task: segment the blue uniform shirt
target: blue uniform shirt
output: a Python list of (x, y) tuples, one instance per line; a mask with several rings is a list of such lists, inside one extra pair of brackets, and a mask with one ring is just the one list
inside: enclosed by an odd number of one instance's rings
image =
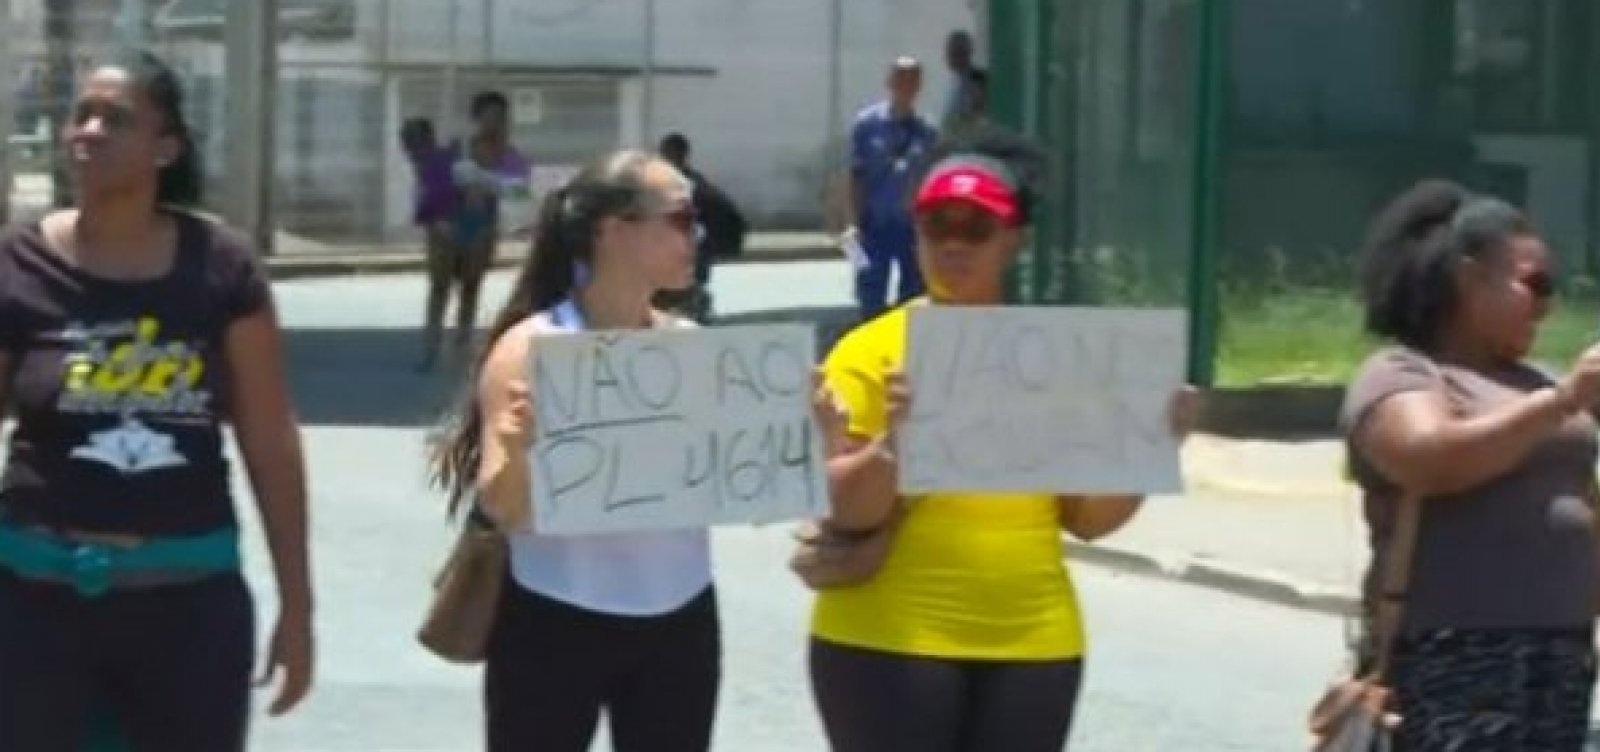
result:
[(857, 206), (859, 227), (865, 232), (910, 226), (909, 200), (912, 182), (930, 153), (937, 138), (937, 130), (918, 114), (897, 118), (892, 115), (889, 103), (884, 101), (865, 108), (857, 116), (852, 131), (852, 169), (861, 191), (861, 205)]

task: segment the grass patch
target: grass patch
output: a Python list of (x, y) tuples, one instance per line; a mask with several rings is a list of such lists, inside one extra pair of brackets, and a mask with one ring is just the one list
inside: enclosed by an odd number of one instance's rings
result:
[[(1224, 295), (1222, 321), (1217, 353), (1216, 384), (1222, 387), (1250, 387), (1268, 385), (1320, 385), (1345, 383), (1376, 345), (1361, 332), (1361, 307), (1350, 291), (1301, 287), (1263, 295)], [(1561, 372), (1581, 350), (1600, 339), (1600, 305), (1591, 300), (1558, 302), (1541, 329), (1533, 358)]]
[[(1346, 384), (1363, 360), (1379, 345), (1362, 332), (1362, 313), (1354, 285), (1358, 275), (1348, 254), (1330, 251), (1289, 253), (1279, 248), (1257, 258), (1225, 253), (1216, 278), (1223, 280), (1218, 291), (1221, 310), (1215, 366), (1216, 386), (1238, 388), (1278, 385), (1324, 386)], [(1068, 267), (1086, 282), (1087, 299), (1099, 305), (1183, 306), (1187, 297), (1187, 283), (1181, 263), (1172, 263), (1173, 255), (1156, 256), (1139, 249), (1104, 247), (1074, 250)], [(1562, 372), (1583, 349), (1600, 340), (1600, 281), (1575, 275), (1542, 326), (1532, 359)]]
[(1223, 294), (1216, 364), (1216, 385), (1226, 387), (1248, 387), (1272, 384), (1316, 384), (1343, 383), (1372, 348), (1372, 342), (1361, 332), (1361, 307), (1348, 291), (1305, 288), (1264, 295)]

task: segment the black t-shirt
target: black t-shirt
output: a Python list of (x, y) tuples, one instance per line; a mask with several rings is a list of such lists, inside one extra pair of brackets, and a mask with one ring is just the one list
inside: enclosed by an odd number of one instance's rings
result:
[(220, 227), (193, 215), (175, 214), (179, 247), (171, 269), (163, 278), (127, 283), (96, 277), (70, 265), (47, 246), (39, 223), (13, 227), (0, 234), (0, 348), (10, 357), (13, 373), (9, 397), (17, 419), (0, 488), (0, 512), (19, 523), (63, 529), (155, 535), (192, 535), (235, 524), (220, 425), (227, 415), (224, 335), (231, 323), (263, 309), (269, 298), (268, 286), (246, 242)]

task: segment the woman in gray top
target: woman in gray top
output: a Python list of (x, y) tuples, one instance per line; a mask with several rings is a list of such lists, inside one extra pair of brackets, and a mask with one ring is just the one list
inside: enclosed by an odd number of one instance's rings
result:
[(1349, 388), (1341, 417), (1355, 478), (1362, 488), (1374, 559), (1365, 585), (1369, 613), (1390, 543), (1401, 489), (1422, 495), (1422, 517), (1391, 678), (1397, 696), (1402, 750), (1581, 750), (1595, 681), (1594, 622), (1600, 591), (1595, 526), (1596, 404), (1600, 397), (1600, 348), (1582, 354), (1565, 377), (1553, 378), (1525, 361), (1553, 294), (1551, 254), (1523, 213), (1499, 199), (1475, 196), (1451, 183), (1427, 180), (1398, 197), (1377, 220), (1369, 238), (1362, 288), (1369, 332), (1393, 344), (1370, 357)]

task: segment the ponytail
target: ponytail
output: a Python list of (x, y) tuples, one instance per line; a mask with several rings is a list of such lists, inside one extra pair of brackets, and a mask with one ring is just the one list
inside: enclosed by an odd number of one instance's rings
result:
[(161, 169), (158, 177), (157, 200), (159, 204), (191, 209), (199, 205), (203, 197), (203, 174), (201, 162), (192, 137), (185, 127), (179, 138), (181, 145), (180, 153), (176, 158)]
[(179, 150), (174, 159), (161, 168), (158, 177), (156, 199), (159, 204), (192, 209), (201, 202), (203, 191), (203, 171), (194, 136), (184, 113), (184, 92), (181, 80), (174, 70), (152, 53), (138, 50), (114, 65), (124, 70), (154, 105), (161, 117), (164, 134), (179, 141)]

